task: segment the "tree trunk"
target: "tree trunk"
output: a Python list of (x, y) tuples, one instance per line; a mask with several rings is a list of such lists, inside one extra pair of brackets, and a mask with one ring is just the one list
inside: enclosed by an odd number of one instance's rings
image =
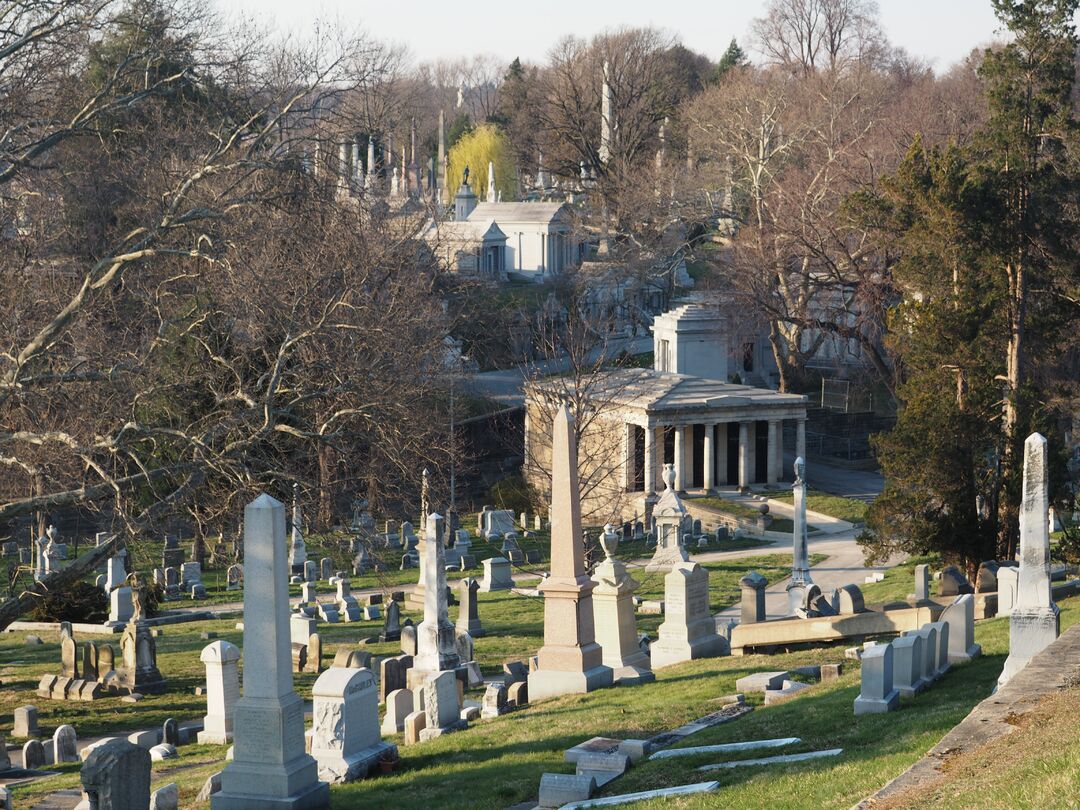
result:
[(336, 466), (336, 455), (334, 449), (327, 445), (321, 443), (317, 450), (318, 466), (318, 495), (316, 521), (319, 528), (324, 531), (328, 530), (333, 523), (335, 495), (334, 489)]

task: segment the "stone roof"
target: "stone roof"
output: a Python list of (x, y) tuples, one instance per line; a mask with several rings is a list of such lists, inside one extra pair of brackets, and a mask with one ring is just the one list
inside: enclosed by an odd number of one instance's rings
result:
[(565, 203), (521, 202), (483, 202), (477, 204), (468, 217), (468, 221), (493, 219), (497, 222), (516, 223), (527, 223), (548, 224), (559, 217), (567, 207)]

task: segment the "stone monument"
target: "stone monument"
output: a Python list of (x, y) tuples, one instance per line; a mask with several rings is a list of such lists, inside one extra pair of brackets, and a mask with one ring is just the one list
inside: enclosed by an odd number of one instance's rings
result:
[(633, 599), (633, 594), (639, 584), (628, 574), (624, 563), (613, 556), (620, 542), (619, 533), (608, 523), (600, 540), (606, 558), (595, 567), (593, 577), (596, 583), (593, 593), (594, 623), (597, 643), (601, 645), (603, 664), (612, 668), (614, 682), (626, 685), (655, 681), (649, 656), (639, 647)]
[(1060, 631), (1059, 609), (1052, 599), (1050, 567), (1050, 543), (1048, 522), (1049, 494), (1047, 443), (1042, 435), (1035, 433), (1026, 438), (1023, 480), (1023, 493), (1020, 511), (1020, 563), (1017, 579), (1016, 597), (1010, 612), (1010, 651), (998, 682), (1001, 687), (1026, 666), (1031, 659), (1057, 639)]
[(789, 615), (796, 615), (798, 610), (804, 606), (809, 588), (814, 584), (810, 572), (808, 553), (806, 514), (806, 499), (805, 460), (800, 457), (795, 460), (794, 468), (795, 480), (792, 486), (794, 501), (793, 526), (793, 554), (792, 575), (786, 589), (788, 594)]
[(293, 483), (293, 492), (292, 525), (288, 560), (290, 572), (301, 576), (305, 574), (306, 552), (306, 546), (303, 536), (303, 521), (301, 509), (299, 502), (299, 484)]
[(196, 734), (199, 744), (226, 744), (231, 742), (233, 734), (233, 709), (240, 696), (238, 666), (241, 652), (235, 645), (223, 640), (217, 640), (205, 647), (200, 657), (206, 668), (207, 712), (204, 718), (204, 729)]
[(650, 652), (653, 669), (694, 659), (726, 655), (730, 650), (727, 640), (716, 632), (715, 622), (709, 609), (708, 571), (696, 563), (684, 562), (675, 565), (665, 578), (665, 620), (658, 629), (658, 640), (650, 645)]
[(378, 719), (378, 690), (373, 672), (366, 668), (357, 669), (332, 667), (320, 675), (313, 686), (313, 731), (311, 739), (311, 754), (318, 763), (319, 777), (329, 782), (339, 783), (363, 778), (383, 755), (397, 756), (396, 746), (382, 742)]
[(593, 582), (585, 571), (578, 480), (577, 451), (573, 417), (563, 403), (554, 418), (552, 444), (551, 573), (538, 587), (544, 598), (544, 644), (538, 652), (538, 668), (528, 675), (528, 692), (533, 701), (570, 693), (582, 693), (613, 685), (613, 671), (602, 663), (603, 653), (595, 638), (592, 599)]
[(304, 703), (293, 689), (290, 658), (288, 567), (285, 555), (285, 510), (282, 504), (264, 493), (245, 507), (244, 546), (248, 580), (244, 593), (244, 648), (243, 696), (234, 707), (234, 759), (222, 770), (222, 790), (211, 797), (211, 810), (256, 810), (261, 807), (300, 810), (329, 807), (329, 785), (318, 780), (318, 764), (305, 750)]
[(422, 684), (428, 676), (447, 670), (457, 670), (462, 663), (459, 659), (455, 639), (455, 625), (449, 620), (448, 612), (444, 548), (441, 539), (443, 517), (434, 513), (428, 516), (425, 550), (421, 565), (426, 571), (428, 586), (425, 591), (424, 619), (417, 627), (417, 650), (410, 676), (410, 685), (417, 686)]
[(676, 475), (674, 464), (665, 464), (662, 475), (666, 487), (654, 505), (652, 514), (655, 521), (657, 544), (653, 557), (645, 568), (646, 572), (668, 572), (677, 564), (689, 561), (688, 553), (682, 543), (682, 529), (689, 514), (674, 488)]

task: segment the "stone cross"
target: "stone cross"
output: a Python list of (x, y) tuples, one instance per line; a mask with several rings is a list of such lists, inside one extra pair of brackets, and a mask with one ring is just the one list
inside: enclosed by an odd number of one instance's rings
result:
[(264, 493), (245, 507), (244, 545), (248, 584), (244, 591), (244, 649), (243, 696), (234, 707), (234, 758), (222, 772), (222, 790), (211, 797), (211, 810), (235, 810), (256, 806), (264, 796), (268, 806), (300, 808), (329, 806), (329, 786), (318, 780), (317, 762), (305, 752), (304, 703), (293, 689), (289, 616), (288, 562), (285, 556), (285, 510), (282, 504)]
[(240, 697), (238, 666), (240, 659), (240, 650), (228, 641), (216, 640), (204, 648), (199, 659), (205, 664), (207, 691), (207, 713), (204, 718), (204, 729), (197, 734), (199, 744), (228, 744), (233, 738), (233, 707)]
[(798, 609), (804, 605), (806, 594), (813, 582), (809, 568), (806, 514), (806, 499), (805, 460), (800, 456), (794, 463), (795, 480), (792, 486), (794, 502), (793, 525), (793, 559), (792, 576), (787, 587), (789, 607), (789, 614), (794, 615)]
[(1047, 441), (1042, 435), (1035, 433), (1026, 438), (1023, 480), (1023, 494), (1020, 511), (1020, 559), (1016, 595), (1010, 615), (1010, 653), (998, 682), (1001, 687), (1024, 668), (1031, 659), (1057, 639), (1060, 631), (1059, 609), (1052, 599), (1050, 568), (1050, 544), (1048, 520), (1049, 494)]
[(578, 477), (578, 458), (573, 417), (564, 402), (554, 417), (552, 440), (551, 551), (551, 573), (538, 587), (544, 598), (544, 644), (538, 652), (538, 668), (528, 676), (528, 689), (533, 701), (569, 693), (582, 693), (613, 685), (612, 668), (604, 665), (602, 649), (595, 639), (592, 598), (594, 584), (585, 571)]

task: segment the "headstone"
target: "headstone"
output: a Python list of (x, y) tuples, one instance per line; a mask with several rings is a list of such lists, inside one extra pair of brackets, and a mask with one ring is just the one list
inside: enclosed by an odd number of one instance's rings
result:
[(508, 711), (507, 700), (507, 687), (505, 683), (501, 682), (491, 682), (486, 685), (485, 692), (483, 699), (481, 713), (481, 717), (486, 718), (491, 718), (500, 716)]
[(151, 757), (148, 750), (124, 739), (116, 738), (96, 746), (86, 759), (80, 771), (80, 782), (92, 808), (119, 810), (123, 808), (148, 808), (150, 801)]
[(852, 615), (865, 612), (865, 606), (862, 592), (855, 584), (848, 584), (838, 589), (838, 602), (836, 609), (838, 615)]
[(938, 679), (938, 659), (940, 652), (940, 648), (938, 636), (938, 630), (934, 623), (928, 623), (914, 633), (922, 638), (922, 673), (921, 677), (926, 687)]
[(151, 796), (149, 810), (178, 810), (179, 804), (179, 789), (177, 784), (173, 782), (155, 790)]
[(569, 693), (583, 693), (613, 685), (613, 671), (602, 663), (603, 652), (595, 640), (592, 599), (594, 584), (585, 570), (578, 475), (578, 459), (573, 417), (563, 403), (554, 419), (552, 440), (551, 553), (551, 573), (538, 587), (544, 598), (544, 644), (538, 652), (539, 668), (528, 675), (529, 693), (538, 700)]
[(1019, 577), (1019, 568), (1012, 566), (1001, 566), (997, 572), (998, 593), (997, 616), (1010, 616), (1017, 600)]
[(312, 689), (313, 699), (311, 753), (318, 763), (320, 779), (336, 783), (350, 781), (364, 777), (383, 754), (396, 754), (396, 747), (382, 742), (377, 715), (378, 698), (374, 675), (369, 669), (330, 668), (317, 679)]
[(930, 600), (930, 575), (929, 566), (925, 564), (920, 564), (915, 566), (915, 601)]
[(854, 701), (854, 711), (855, 715), (890, 712), (899, 706), (899, 693), (893, 688), (893, 650), (891, 644), (879, 644), (863, 651), (861, 662), (861, 693)]
[(629, 685), (654, 681), (655, 677), (651, 670), (650, 658), (641, 649), (638, 642), (633, 596), (638, 584), (627, 572), (625, 564), (613, 556), (620, 543), (620, 536), (609, 523), (600, 540), (606, 558), (594, 568), (593, 577), (596, 583), (592, 595), (596, 641), (602, 647), (602, 664), (612, 668), (614, 682)]
[(54, 733), (52, 742), (53, 748), (53, 763), (79, 762), (80, 760), (77, 744), (77, 738), (75, 730), (71, 725), (65, 724), (58, 727)]
[(401, 635), (400, 612), (400, 608), (397, 601), (392, 600), (387, 606), (385, 616), (383, 630), (380, 636), (380, 641), (385, 642), (399, 640)]
[(417, 642), (416, 627), (412, 625), (405, 625), (401, 631), (400, 643), (402, 652), (407, 655), (415, 657), (417, 654)]
[(963, 573), (955, 566), (947, 566), (942, 572), (939, 584), (939, 596), (954, 596), (973, 593), (974, 590)]
[(33, 739), (24, 744), (22, 754), (23, 768), (27, 770), (38, 770), (43, 769), (46, 765), (46, 758), (44, 746), (40, 741)]
[(404, 731), (405, 718), (414, 711), (413, 691), (406, 689), (396, 689), (388, 694), (385, 701), (386, 711), (381, 729), (383, 734), (394, 734)]
[(322, 580), (329, 580), (334, 574), (334, 568), (332, 559), (324, 557), (320, 561), (320, 572)]
[(309, 560), (304, 563), (304, 580), (308, 583), (315, 583), (318, 578), (318, 571), (315, 561)]
[(241, 590), (243, 581), (243, 570), (242, 566), (238, 564), (233, 564), (227, 570), (227, 591)]
[(417, 710), (406, 716), (404, 724), (404, 741), (405, 745), (411, 745), (420, 742), (420, 735), (426, 726), (426, 712), (422, 710)]
[(584, 775), (553, 773), (542, 773), (539, 794), (539, 808), (558, 808), (567, 805), (577, 806), (580, 802), (584, 807), (586, 802), (595, 792), (597, 787), (595, 777), (591, 775)]
[(14, 711), (14, 719), (13, 736), (19, 738), (35, 737), (39, 735), (38, 722), (38, 712), (37, 707), (30, 705), (18, 707)]
[(411, 656), (400, 656), (384, 658), (380, 663), (379, 693), (380, 701), (385, 701), (390, 693), (396, 690), (405, 689), (407, 685), (407, 670), (413, 665)]
[(245, 562), (253, 582), (244, 590), (244, 648), (243, 696), (234, 707), (234, 760), (222, 771), (222, 790), (211, 798), (211, 810), (242, 810), (262, 806), (280, 808), (312, 808), (329, 806), (329, 785), (318, 780), (318, 763), (304, 751), (304, 703), (293, 689), (290, 661), (290, 629), (287, 560), (282, 552), (285, 547), (285, 517), (283, 505), (264, 493), (245, 508), (244, 535)]
[(114, 589), (123, 585), (126, 579), (126, 573), (124, 569), (124, 562), (122, 556), (114, 556), (108, 560), (106, 571), (106, 590), (110, 592)]
[(240, 698), (238, 666), (240, 659), (240, 649), (224, 640), (216, 640), (203, 649), (200, 659), (205, 665), (206, 679), (207, 713), (204, 718), (203, 730), (197, 733), (198, 743), (225, 745), (233, 740), (233, 713), (235, 704)]
[(511, 566), (510, 562), (502, 556), (483, 560), (482, 564), (484, 572), (480, 584), (480, 591), (487, 592), (512, 589), (513, 585)]
[(179, 727), (177, 721), (173, 718), (169, 718), (163, 723), (161, 739), (163, 744), (175, 746), (180, 745)]
[[(460, 719), (460, 705), (458, 693), (458, 679), (454, 671), (443, 671), (428, 675), (424, 684), (424, 694), (426, 719), (425, 727), (420, 733), (419, 737), (422, 742), (433, 739), (446, 733), (464, 728), (466, 724)], [(428, 541), (431, 546), (431, 538), (429, 534)], [(429, 531), (431, 518), (429, 516)]]
[(362, 617), (360, 606), (356, 598), (351, 593), (351, 584), (347, 578), (339, 578), (336, 584), (337, 593), (336, 596), (338, 612), (343, 619), (347, 622), (353, 622), (360, 621)]
[(726, 639), (716, 633), (716, 625), (710, 611), (708, 586), (709, 572), (696, 563), (682, 563), (674, 566), (665, 578), (665, 620), (659, 627), (657, 641), (649, 646), (653, 669), (689, 660), (724, 655), (729, 652), (729, 645)]
[(299, 485), (294, 482), (293, 492), (292, 524), (291, 528), (288, 559), (289, 572), (293, 574), (305, 574), (306, 546), (303, 536), (303, 519), (299, 499)]
[(157, 666), (156, 657), (156, 645), (149, 626), (143, 621), (132, 621), (125, 626), (121, 639), (122, 666), (117, 672), (117, 680), (120, 686), (141, 694), (152, 694), (164, 691), (167, 683)]
[(948, 623), (940, 620), (927, 625), (937, 630), (937, 649), (935, 657), (935, 677), (939, 678), (945, 674), (951, 667), (949, 656), (950, 643), (949, 639), (950, 627)]
[(126, 625), (134, 613), (131, 588), (124, 586), (113, 589), (110, 594), (110, 606), (109, 623), (115, 625)]
[(96, 642), (88, 641), (83, 643), (82, 648), (82, 677), (87, 680), (96, 680), (100, 677), (99, 670), (99, 662), (98, 647)]
[(461, 664), (455, 645), (455, 626), (449, 619), (446, 595), (446, 573), (444, 567), (444, 549), (442, 540), (443, 517), (434, 513), (428, 516), (424, 559), (420, 562), (426, 569), (427, 588), (425, 592), (424, 619), (417, 627), (417, 651), (414, 657), (414, 683), (419, 683), (430, 674), (458, 668)]
[(323, 672), (323, 665), (322, 642), (321, 637), (318, 633), (314, 633), (309, 636), (307, 647), (307, 655), (305, 672), (313, 673), (317, 674)]
[(480, 583), (472, 577), (468, 577), (461, 580), (459, 587), (459, 612), (456, 627), (457, 631), (466, 633), (473, 638), (479, 638), (484, 636), (484, 630), (478, 615), (478, 600), (477, 595), (480, 588)]
[(195, 583), (202, 584), (201, 573), (201, 564), (196, 561), (189, 561), (182, 564), (180, 573), (181, 579), (181, 587), (189, 590)]
[(69, 632), (61, 635), (61, 676), (73, 679), (79, 679), (79, 672), (78, 649), (76, 643)]
[(758, 573), (752, 571), (740, 579), (741, 595), (741, 624), (748, 624), (766, 621), (765, 594), (765, 589), (768, 583), (765, 577)]
[(948, 659), (950, 664), (966, 662), (981, 654), (981, 646), (974, 643), (974, 597), (969, 593), (956, 598), (939, 616), (939, 621), (949, 624), (948, 637), (949, 644)]
[(924, 690), (929, 685), (924, 676), (924, 639), (917, 633), (911, 633), (893, 640), (891, 644), (893, 651), (893, 685), (901, 697), (912, 697)]
[(180, 547), (178, 539), (175, 535), (168, 534), (165, 538), (165, 543), (163, 551), (162, 562), (163, 568), (180, 568), (184, 562), (184, 556), (183, 549)]
[(1049, 484), (1047, 442), (1041, 434), (1033, 433), (1025, 442), (1023, 493), (1020, 511), (1020, 564), (1017, 579), (1017, 595), (1010, 613), (1010, 651), (998, 683), (1004, 685), (1026, 666), (1032, 658), (1056, 640), (1060, 632), (1060, 610), (1052, 598), (1050, 563), (1050, 538), (1046, 517), (1049, 506)]
[(975, 590), (978, 593), (998, 592), (998, 584), (997, 573), (1000, 567), (995, 560), (989, 560), (981, 563), (977, 573)]
[(98, 648), (98, 657), (99, 679), (104, 680), (108, 677), (110, 673), (115, 671), (115, 653), (112, 644), (100, 644)]
[(653, 556), (645, 568), (646, 572), (669, 572), (675, 565), (689, 560), (687, 552), (682, 543), (682, 528), (689, 515), (688, 511), (674, 488), (675, 472), (673, 464), (665, 464), (662, 475), (666, 487), (653, 507), (653, 517), (656, 529), (656, 546)]

